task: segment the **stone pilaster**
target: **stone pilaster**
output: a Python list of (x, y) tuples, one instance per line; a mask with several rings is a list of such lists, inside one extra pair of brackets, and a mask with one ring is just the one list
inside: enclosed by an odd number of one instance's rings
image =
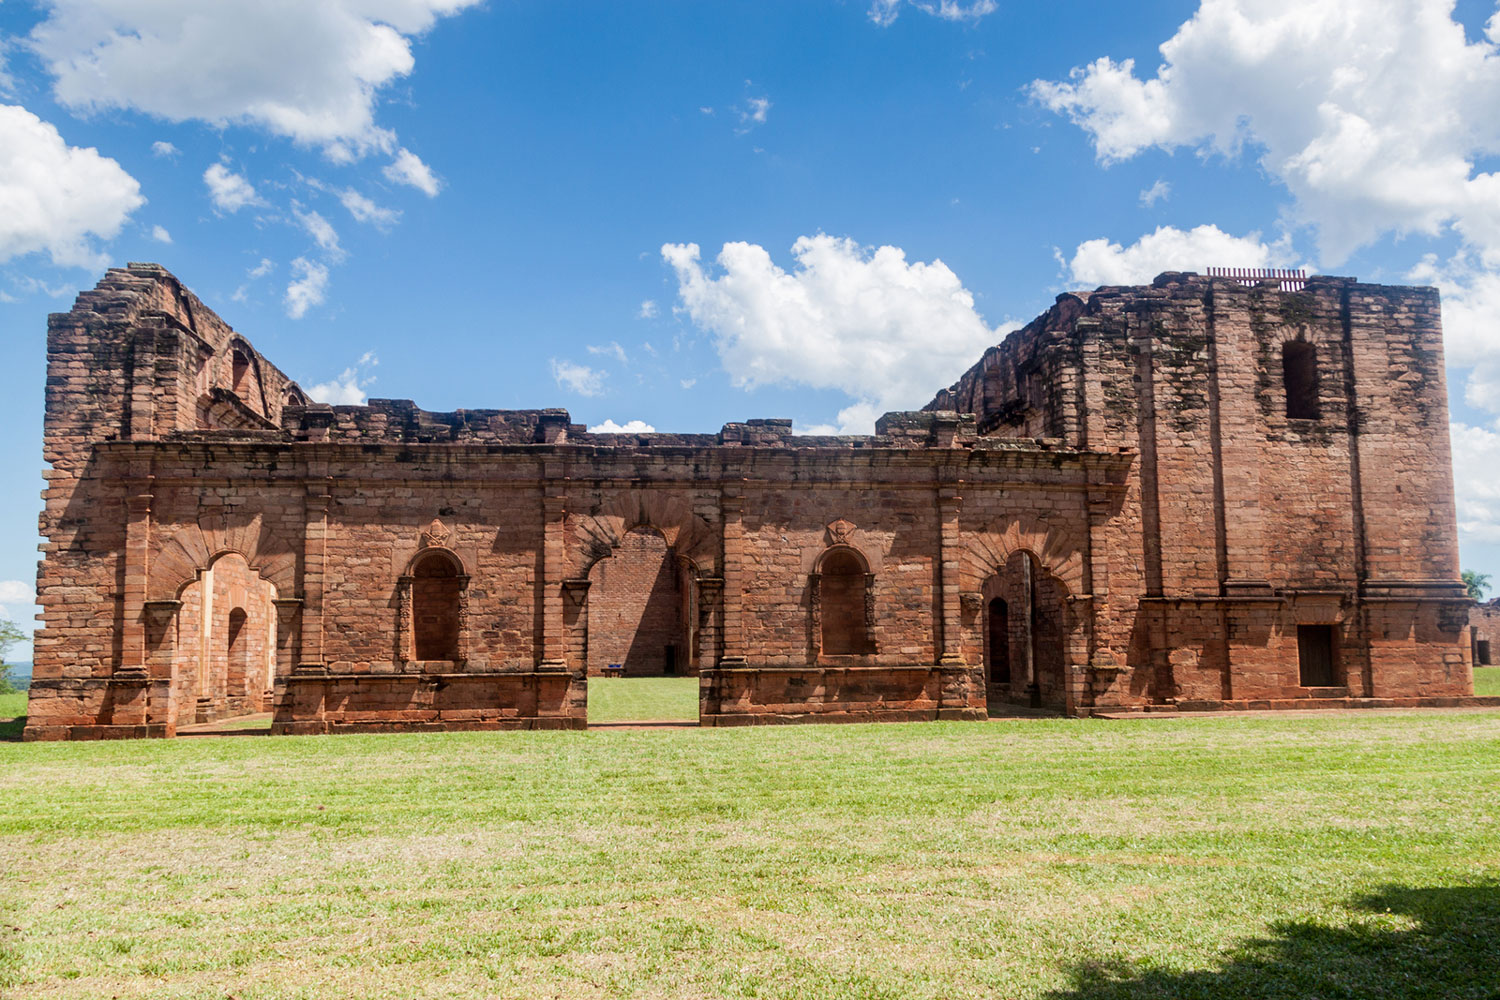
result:
[(946, 666), (960, 666), (964, 664), (960, 644), (961, 625), (960, 584), (960, 545), (959, 516), (961, 505), (961, 496), (957, 487), (944, 487), (939, 490), (938, 503), (940, 530), (939, 583), (941, 598), (941, 620), (936, 645), (940, 652), (940, 663)]
[(566, 669), (563, 584), (566, 573), (566, 490), (567, 478), (551, 463), (544, 463), (542, 508), (543, 548), (542, 646), (541, 666), (557, 669)]
[(123, 599), (123, 619), (121, 659), (114, 676), (133, 675), (145, 676), (147, 659), (145, 610), (149, 564), (149, 547), (153, 496), (151, 492), (152, 477), (147, 477), (134, 484), (126, 503), (127, 513)]
[(743, 629), (744, 543), (742, 518), (743, 506), (743, 487), (741, 483), (725, 484), (721, 500), (724, 560), (722, 664), (731, 666), (744, 664), (746, 660)]
[(325, 477), (309, 483), (306, 494), (303, 548), (303, 609), (301, 625), (301, 661), (299, 668), (326, 668), (324, 656), (324, 593), (327, 555), (328, 517), (331, 504), (331, 486)]

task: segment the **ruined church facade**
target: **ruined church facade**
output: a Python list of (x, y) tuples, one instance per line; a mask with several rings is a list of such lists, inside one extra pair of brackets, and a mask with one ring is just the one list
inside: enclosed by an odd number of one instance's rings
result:
[(42, 564), (28, 739), (170, 736), (189, 723), (270, 710), (275, 732), (585, 727), (588, 676), (611, 672), (697, 676), (701, 725), (981, 718), (1006, 705), (1038, 706), (1077, 715), (1136, 710), (1459, 704), (1473, 696), (1468, 602), (1459, 575), (1438, 297), (1432, 289), (1385, 287), (1337, 277), (1233, 279), (1168, 272), (1149, 285), (1072, 293), (993, 349), (921, 411), (886, 414), (872, 436), (793, 436), (789, 420), (735, 422), (712, 434), (591, 435), (561, 410), (428, 412), (399, 399), (345, 407), (318, 404), (160, 266), (117, 268), (49, 323)]

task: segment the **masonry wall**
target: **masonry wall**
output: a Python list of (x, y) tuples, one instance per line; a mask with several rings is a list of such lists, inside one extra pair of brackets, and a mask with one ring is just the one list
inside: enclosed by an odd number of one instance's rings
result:
[(587, 604), (588, 674), (596, 676), (605, 674), (609, 665), (618, 664), (627, 676), (659, 676), (668, 672), (668, 648), (673, 649), (670, 665), (672, 674), (693, 674), (684, 610), (683, 586), (676, 560), (660, 534), (646, 527), (629, 531), (613, 554), (597, 562), (590, 572), (591, 585)]
[[(1023, 434), (1038, 426), (1054, 428), (1076, 446), (1139, 448), (1119, 524), (1139, 524), (1134, 534), (1092, 527), (1093, 598), (1097, 624), (1090, 685), (1095, 699), (1167, 698), (1194, 705), (1355, 697), (1461, 697), (1471, 692), (1460, 633), (1462, 623), (1438, 298), (1434, 290), (1365, 285), (1348, 279), (1315, 277), (1293, 287), (1168, 273), (1148, 288), (1110, 288), (1059, 297), (1058, 306), (989, 354), (928, 408), (969, 410), (996, 434)], [(1312, 691), (1298, 683), (1296, 625), (1331, 624), (1339, 634), (1336, 687)], [(1318, 416), (1310, 420), (1289, 416), (1281, 352), (1288, 341), (1312, 345), (1316, 352)], [(1083, 365), (1077, 396), (1064, 392), (1042, 400), (1023, 391), (1021, 374), (1037, 355)]]
[(1478, 604), (1470, 613), (1469, 621), (1471, 633), (1472, 661), (1474, 667), (1483, 667), (1500, 665), (1500, 597), (1486, 603)]
[[(1081, 714), (1119, 709), (1451, 702), (1472, 694), (1468, 609), (1459, 585), (1436, 293), (1315, 277), (1296, 289), (1166, 274), (1151, 286), (1074, 294), (987, 354), (924, 412), (887, 414), (871, 436), (797, 437), (784, 419), (728, 424), (715, 434), (590, 435), (560, 410), (427, 412), (402, 399), (335, 407), (316, 404), (160, 268), (132, 264), (50, 321), (41, 633), (28, 738), (167, 735), (190, 720), (258, 707), (253, 683), (232, 673), (215, 631), (224, 602), (245, 601), (258, 661), (274, 661), (275, 731), (293, 733), (436, 728), (573, 728), (585, 725), (587, 674), (605, 662), (665, 663), (630, 648), (678, 646), (678, 672), (699, 674), (703, 724), (977, 717), (1015, 701)], [(1317, 417), (1288, 417), (1281, 357), (1285, 343), (1312, 344), (1317, 355)], [(985, 677), (986, 603), (998, 595), (1009, 604), (1012, 681), (1001, 690)], [(1334, 629), (1335, 684), (1308, 688), (1298, 673), (1298, 625)], [(216, 565), (242, 567), (216, 605), (206, 632), (204, 584)], [(824, 613), (841, 629), (860, 640), (824, 649)]]

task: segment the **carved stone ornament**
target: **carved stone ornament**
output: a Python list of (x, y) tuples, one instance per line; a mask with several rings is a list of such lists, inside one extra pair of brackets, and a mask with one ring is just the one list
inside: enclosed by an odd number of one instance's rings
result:
[(440, 519), (435, 518), (422, 532), (421, 539), (424, 547), (445, 547), (448, 540), (451, 536), (451, 530), (442, 523)]
[(831, 544), (844, 545), (848, 544), (856, 525), (842, 517), (827, 525), (827, 530), (829, 538)]

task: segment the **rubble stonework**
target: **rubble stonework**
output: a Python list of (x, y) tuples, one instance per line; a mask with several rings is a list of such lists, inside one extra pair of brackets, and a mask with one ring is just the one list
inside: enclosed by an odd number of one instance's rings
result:
[(1167, 273), (1150, 285), (1062, 295), (1051, 310), (992, 350), (922, 411), (886, 414), (872, 436), (794, 436), (785, 419), (726, 424), (717, 434), (590, 435), (563, 410), (425, 412), (409, 401), (371, 400), (368, 406), (318, 405), (160, 266), (117, 268), (49, 324), (40, 628), (26, 738), (168, 736), (188, 724), (273, 704), (275, 732), (586, 726), (587, 675), (617, 661), (629, 673), (697, 674), (701, 724), (984, 718), (991, 708), (1020, 702), (1082, 715), (1111, 710), (1459, 704), (1473, 696), (1468, 601), (1459, 578), (1437, 292), (1315, 276), (1300, 287)]

